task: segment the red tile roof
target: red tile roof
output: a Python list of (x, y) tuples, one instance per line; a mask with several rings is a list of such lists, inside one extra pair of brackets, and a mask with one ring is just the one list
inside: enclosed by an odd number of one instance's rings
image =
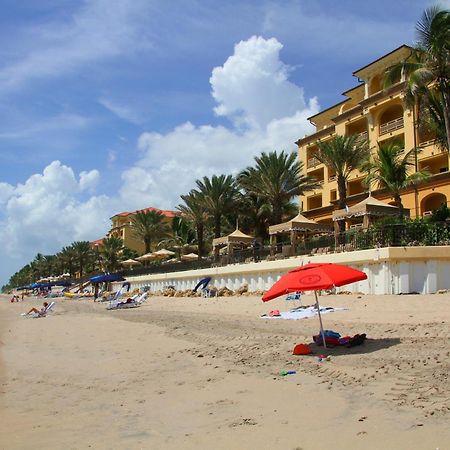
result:
[(122, 212), (114, 215), (113, 217), (119, 216), (122, 217), (126, 217), (130, 215), (135, 214), (138, 212), (142, 212), (155, 211), (159, 212), (165, 216), (165, 217), (172, 218), (176, 216), (178, 214), (174, 211), (168, 210), (163, 210), (156, 208), (152, 207), (148, 207), (140, 210), (138, 210), (131, 212)]
[(94, 246), (98, 245), (102, 245), (104, 240), (104, 238), (100, 238), (102, 239), (95, 240), (90, 242), (90, 244)]

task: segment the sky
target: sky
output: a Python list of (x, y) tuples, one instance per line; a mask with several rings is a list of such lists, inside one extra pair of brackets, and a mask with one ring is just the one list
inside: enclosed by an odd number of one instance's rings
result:
[[(427, 0), (379, 0), (375, 2), (337, 0), (170, 0), (0, 0), (0, 217), (0, 286), (38, 253), (53, 254), (76, 240), (94, 240), (105, 236), (113, 214), (151, 206), (171, 210), (180, 204), (180, 196), (195, 187), (195, 180), (215, 174), (235, 174), (253, 163), (253, 157), (264, 151), (295, 150), (294, 141), (315, 131), (306, 118), (344, 99), (340, 94), (358, 83), (352, 72), (403, 44), (414, 44), (416, 23), (424, 9), (435, 3)], [(441, 0), (440, 5), (450, 8), (450, 0)]]

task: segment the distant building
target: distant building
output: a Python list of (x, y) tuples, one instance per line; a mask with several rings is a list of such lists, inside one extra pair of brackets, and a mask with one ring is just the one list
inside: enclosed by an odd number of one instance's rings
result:
[[(419, 146), (422, 150), (417, 159), (417, 169), (427, 168), (431, 175), (430, 180), (419, 186), (416, 194), (412, 188), (402, 193), (402, 202), (412, 218), (429, 214), (443, 203), (447, 204), (450, 193), (449, 154), (436, 146), (432, 135), (420, 134), (417, 124), (419, 113), (418, 108), (408, 109), (404, 106), (403, 99), (404, 79), (400, 79), (388, 89), (382, 90), (382, 79), (386, 69), (408, 57), (411, 51), (410, 47), (404, 45), (352, 73), (361, 83), (344, 92), (345, 100), (309, 118), (310, 122), (316, 126), (316, 132), (297, 141), (300, 159), (304, 164), (305, 173), (318, 179), (322, 184), (322, 188), (308, 193), (300, 198), (303, 208), (303, 212), (307, 217), (317, 221), (331, 223), (333, 211), (338, 197), (337, 190), (336, 176), (329, 168), (319, 162), (315, 155), (318, 150), (317, 141), (327, 141), (338, 135), (357, 135), (362, 139), (368, 139), (371, 147), (375, 152), (378, 143), (383, 144), (395, 139), (403, 143), (405, 152)], [(355, 171), (350, 177), (347, 188), (347, 198), (348, 206), (352, 206), (367, 196), (367, 188), (362, 184), (365, 174)], [(393, 203), (389, 193), (380, 191), (372, 191), (372, 195), (386, 203)]]
[(131, 212), (121, 212), (111, 217), (112, 225), (110, 230), (107, 235), (107, 237), (115, 236), (120, 238), (124, 241), (124, 246), (140, 253), (144, 253), (145, 247), (143, 242), (135, 237), (131, 225), (133, 216), (138, 212), (157, 211), (164, 215), (167, 220), (167, 224), (171, 224), (172, 219), (178, 214), (176, 212), (168, 210), (161, 210), (157, 208), (150, 207), (144, 209)]

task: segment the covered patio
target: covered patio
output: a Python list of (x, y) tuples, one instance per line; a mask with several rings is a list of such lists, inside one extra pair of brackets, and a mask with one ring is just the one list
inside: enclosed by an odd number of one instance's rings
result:
[[(369, 196), (360, 202), (346, 209), (341, 209), (333, 211), (332, 217), (335, 224), (335, 229), (338, 233), (338, 222), (344, 220), (346, 223), (346, 228), (357, 228), (368, 229), (379, 217), (394, 216), (398, 216), (400, 212), (399, 207), (385, 203), (377, 199), (369, 194)], [(404, 215), (409, 216), (409, 210), (404, 210)]]
[(283, 256), (291, 256), (296, 254), (296, 247), (300, 242), (304, 242), (308, 235), (323, 233), (332, 233), (332, 225), (324, 223), (319, 223), (307, 218), (300, 213), (292, 219), (286, 222), (270, 226), (269, 229), (270, 242), (272, 253), (276, 246), (277, 236), (281, 234), (289, 234), (290, 238), (290, 245), (284, 245), (282, 249)]
[(236, 248), (241, 249), (250, 246), (254, 242), (255, 238), (251, 236), (247, 235), (236, 228), (231, 234), (218, 238), (213, 239), (212, 243), (214, 256), (218, 258), (221, 249), (225, 249), (226, 254), (231, 256)]

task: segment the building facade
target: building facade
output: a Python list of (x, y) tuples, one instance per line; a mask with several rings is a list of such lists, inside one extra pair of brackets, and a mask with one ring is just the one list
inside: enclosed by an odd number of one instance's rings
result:
[(164, 215), (168, 224), (171, 225), (172, 220), (177, 214), (176, 212), (168, 210), (162, 210), (152, 207), (141, 210), (130, 212), (122, 212), (115, 215), (111, 218), (112, 225), (110, 230), (107, 235), (107, 237), (115, 236), (122, 239), (125, 247), (136, 251), (141, 255), (145, 250), (144, 241), (137, 239), (133, 232), (132, 225), (132, 219), (136, 213), (140, 212), (155, 211), (159, 212)]
[[(420, 148), (415, 164), (415, 170), (427, 169), (431, 176), (426, 182), (418, 186), (416, 191), (412, 188), (403, 192), (401, 197), (404, 207), (410, 210), (410, 218), (428, 215), (443, 203), (448, 204), (450, 193), (449, 153), (438, 148), (431, 135), (425, 135), (419, 131), (417, 124), (418, 108), (406, 108), (403, 101), (404, 79), (400, 79), (388, 89), (382, 89), (382, 80), (386, 69), (408, 57), (411, 51), (408, 46), (404, 45), (355, 71), (353, 75), (358, 78), (359, 84), (343, 93), (345, 100), (309, 118), (310, 122), (316, 127), (316, 132), (297, 141), (299, 156), (304, 165), (305, 174), (313, 176), (321, 182), (323, 188), (308, 193), (300, 198), (303, 212), (307, 217), (320, 222), (332, 223), (332, 212), (336, 207), (338, 195), (336, 177), (329, 168), (319, 162), (315, 155), (318, 150), (317, 142), (330, 140), (337, 135), (358, 135), (360, 139), (368, 141), (373, 153), (379, 145), (394, 140), (402, 142), (406, 152), (414, 148)], [(354, 170), (348, 181), (347, 190), (347, 205), (351, 206), (366, 198), (368, 189), (363, 185), (364, 174)], [(393, 200), (390, 194), (376, 189), (372, 185), (372, 195), (383, 202), (392, 204)]]

